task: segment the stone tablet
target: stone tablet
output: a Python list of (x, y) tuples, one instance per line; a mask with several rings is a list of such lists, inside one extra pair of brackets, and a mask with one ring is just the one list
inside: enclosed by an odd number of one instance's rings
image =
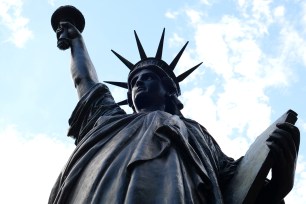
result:
[(271, 125), (259, 136), (257, 138), (247, 151), (239, 166), (238, 167), (237, 172), (232, 178), (230, 183), (227, 187), (224, 196), (225, 203), (232, 204), (252, 204), (255, 202), (256, 198), (264, 184), (266, 178), (271, 168), (273, 163), (273, 159), (270, 150), (266, 144), (266, 140), (267, 140), (270, 134), (275, 128), (277, 123), (288, 122), (294, 125), (297, 120), (297, 113), (291, 110), (289, 110), (279, 118)]

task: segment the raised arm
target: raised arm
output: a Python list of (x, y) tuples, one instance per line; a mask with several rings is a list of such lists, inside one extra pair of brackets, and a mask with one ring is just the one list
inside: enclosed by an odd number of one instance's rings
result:
[(92, 86), (99, 82), (97, 74), (93, 64), (87, 51), (85, 43), (81, 34), (74, 25), (68, 22), (60, 22), (60, 25), (56, 32), (58, 39), (63, 32), (67, 32), (66, 38), (70, 42), (71, 54), (71, 73), (79, 98), (80, 98), (90, 90)]

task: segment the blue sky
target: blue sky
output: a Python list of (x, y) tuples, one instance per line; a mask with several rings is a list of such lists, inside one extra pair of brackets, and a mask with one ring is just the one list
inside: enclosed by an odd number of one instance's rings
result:
[[(179, 74), (202, 61), (202, 66), (180, 85), (183, 93), (180, 99), (185, 103), (184, 115), (201, 123), (216, 139), (226, 154), (235, 158), (243, 155), (255, 138), (277, 118), (290, 108), (294, 110), (300, 115), (297, 124), (301, 132), (301, 144), (295, 186), (286, 199), (287, 203), (305, 203), (306, 177), (306, 142), (304, 136), (306, 132), (306, 83), (304, 78), (306, 74), (306, 2), (301, 0), (234, 0), (228, 1), (214, 0), (170, 0), (166, 1), (158, 0), (151, 1), (135, 0), (124, 1), (62, 0), (0, 0), (0, 70), (0, 97), (0, 160), (2, 164), (0, 177), (1, 203), (46, 203), (49, 193), (56, 178), (74, 148), (73, 140), (67, 137), (68, 119), (78, 100), (69, 72), (70, 52), (57, 50), (55, 34), (50, 26), (50, 17), (57, 7), (68, 4), (76, 6), (85, 16), (86, 24), (83, 34), (91, 57), (101, 81), (106, 80), (125, 81), (128, 73), (125, 67), (109, 50), (114, 49), (132, 62), (137, 62), (139, 58), (133, 33), (135, 29), (148, 55), (154, 57), (162, 30), (166, 28), (163, 60), (170, 62), (186, 41), (190, 42), (178, 65), (175, 73)], [(117, 102), (126, 98), (126, 92), (118, 88), (110, 87)]]

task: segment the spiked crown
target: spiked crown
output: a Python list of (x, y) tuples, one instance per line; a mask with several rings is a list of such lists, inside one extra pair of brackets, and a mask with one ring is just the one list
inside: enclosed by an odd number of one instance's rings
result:
[[(160, 75), (167, 80), (168, 84), (173, 88), (177, 97), (181, 94), (179, 83), (181, 82), (203, 63), (202, 62), (191, 68), (182, 74), (176, 77), (174, 70), (188, 43), (186, 43), (173, 60), (170, 64), (168, 64), (162, 60), (162, 56), (164, 40), (165, 29), (163, 29), (162, 35), (159, 44), (155, 57), (147, 57), (147, 56), (135, 30), (134, 33), (137, 45), (141, 60), (135, 64), (132, 63), (113, 50), (110, 50), (129, 68), (130, 72), (128, 76), (128, 83), (124, 82), (104, 81), (107, 83), (127, 89), (131, 91), (132, 87), (130, 85), (130, 80), (135, 73), (142, 69), (152, 69)], [(122, 105), (130, 104), (127, 99), (117, 104)]]

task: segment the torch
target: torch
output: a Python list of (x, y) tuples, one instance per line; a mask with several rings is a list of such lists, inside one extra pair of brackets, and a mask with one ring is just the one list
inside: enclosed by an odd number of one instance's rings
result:
[(83, 15), (78, 9), (73, 6), (69, 5), (64, 5), (66, 6), (62, 6), (55, 10), (51, 17), (51, 24), (54, 31), (57, 32), (58, 29), (63, 29), (60, 33), (58, 37), (57, 46), (59, 49), (64, 50), (68, 49), (70, 46), (70, 41), (68, 37), (68, 32), (66, 28), (61, 28), (60, 26), (60, 22), (69, 22), (72, 24), (81, 32), (84, 30), (85, 24), (85, 19)]

